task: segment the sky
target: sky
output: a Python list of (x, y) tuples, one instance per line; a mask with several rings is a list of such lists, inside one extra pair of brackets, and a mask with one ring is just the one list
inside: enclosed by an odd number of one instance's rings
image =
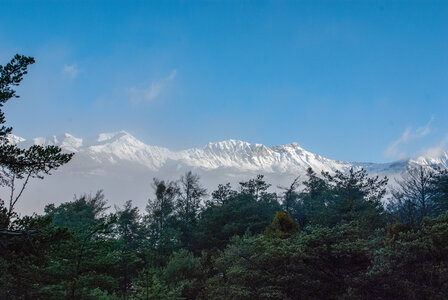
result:
[(15, 127), (13, 133), (26, 138), (57, 135), (67, 132), (79, 137), (89, 137), (105, 132), (126, 131), (148, 144), (167, 147), (176, 150), (202, 146), (209, 142), (236, 139), (268, 145), (278, 145), (296, 142), (307, 150), (336, 160), (386, 162), (429, 153), (436, 155), (448, 147), (448, 1), (131, 1), (0, 1), (0, 65), (4, 65), (17, 53), (34, 57), (36, 61), (18, 89), (19, 99), (10, 100), (4, 107), (8, 125)]

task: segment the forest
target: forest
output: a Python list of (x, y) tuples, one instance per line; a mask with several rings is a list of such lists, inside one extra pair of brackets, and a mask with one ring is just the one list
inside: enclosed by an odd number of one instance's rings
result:
[[(150, 195), (145, 210), (141, 210), (128, 200), (122, 207), (110, 207), (101, 190), (94, 194), (86, 194), (59, 205), (47, 204), (42, 215), (20, 216), (14, 206), (19, 201), (30, 201), (21, 197), (29, 179), (43, 177), (70, 161), (73, 155), (53, 146), (33, 146), (28, 149), (19, 149), (7, 139), (13, 128), (2, 126), (0, 130), (0, 158), (2, 187), (10, 190), (11, 198), (0, 202), (0, 299), (445, 299), (448, 289), (448, 170), (420, 166), (410, 167), (400, 181), (390, 187), (387, 178), (371, 177), (364, 169), (317, 174), (310, 168), (305, 176), (296, 178), (289, 186), (274, 189), (261, 174), (234, 187), (227, 183), (220, 184), (212, 193), (202, 187), (199, 176), (190, 171), (180, 176), (179, 180), (153, 179), (154, 194)], [(0, 70), (0, 108), (7, 101), (16, 97), (14, 87), (19, 84), (33, 58), (18, 55)], [(0, 123), (5, 124), (5, 115), (1, 110)]]

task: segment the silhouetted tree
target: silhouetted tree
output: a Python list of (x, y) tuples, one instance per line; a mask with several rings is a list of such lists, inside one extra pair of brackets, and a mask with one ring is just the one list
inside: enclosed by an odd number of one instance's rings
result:
[(188, 249), (191, 249), (192, 238), (194, 229), (197, 223), (197, 219), (200, 211), (200, 206), (204, 196), (206, 195), (206, 189), (201, 186), (199, 180), (199, 176), (190, 171), (180, 178), (179, 185), (179, 191), (175, 206), (179, 225), (181, 233), (181, 239), (182, 245)]
[(308, 178), (307, 180), (302, 182), (304, 188), (300, 193), (291, 215), (299, 224), (302, 229), (309, 224), (313, 224), (328, 225), (337, 223), (334, 218), (333, 212), (335, 208), (334, 201), (335, 199), (330, 191), (330, 187), (328, 183), (316, 174), (312, 168), (308, 168), (306, 174)]
[(434, 185), (435, 171), (428, 167), (418, 166), (420, 167), (409, 168), (403, 176), (403, 179), (397, 181), (398, 186), (392, 190), (392, 195), (393, 197), (388, 207), (391, 212), (398, 217), (401, 222), (407, 225), (415, 228), (419, 226), (425, 217), (432, 215), (434, 211), (436, 190)]
[(265, 175), (257, 175), (256, 178), (243, 182), (240, 182), (240, 189), (241, 193), (247, 194), (251, 196), (256, 200), (260, 200), (264, 196), (268, 195), (267, 191), (271, 185), (272, 184), (265, 183), (267, 182), (263, 179)]
[(377, 177), (369, 177), (366, 171), (362, 169), (355, 171), (352, 167), (347, 173), (343, 173), (337, 170), (334, 175), (330, 175), (327, 171), (323, 175), (330, 185), (333, 198), (332, 204), (335, 209), (335, 216), (340, 216), (340, 222), (348, 223), (356, 220), (364, 224), (365, 229), (378, 228), (382, 226), (385, 221), (384, 208), (381, 200), (384, 196), (386, 192), (386, 188), (388, 181), (387, 177), (381, 178)]
[(224, 203), (224, 201), (229, 200), (227, 199), (234, 197), (238, 193), (234, 190), (233, 190), (229, 182), (224, 185), (219, 183), (217, 190), (216, 190), (211, 193), (212, 198), (211, 200), (211, 204), (215, 204), (220, 205)]
[(73, 299), (78, 298), (89, 298), (91, 292), (96, 288), (111, 292), (115, 289), (115, 280), (109, 272), (118, 260), (113, 251), (113, 241), (108, 238), (112, 230), (112, 226), (116, 220), (115, 216), (105, 214), (108, 207), (102, 191), (98, 191), (95, 195), (83, 195), (72, 202), (67, 202), (57, 206), (51, 204), (46, 206), (45, 211), (47, 216), (51, 217), (53, 226), (61, 229), (66, 228), (70, 234), (69, 238), (54, 246), (51, 254), (53, 258), (50, 262), (48, 269), (53, 281), (48, 287), (57, 298)]
[(448, 170), (437, 170), (436, 174), (435, 174), (433, 182), (434, 187), (434, 210), (437, 215), (444, 214), (448, 209)]
[(299, 197), (299, 193), (297, 191), (298, 186), (300, 185), (300, 180), (299, 182), (300, 177), (296, 177), (289, 187), (287, 187), (279, 186), (279, 188), (283, 190), (282, 205), (283, 210), (289, 213), (289, 214), (293, 214), (293, 211), (297, 203)]
[(128, 200), (122, 209), (116, 208), (116, 222), (114, 227), (114, 231), (116, 235), (116, 248), (119, 253), (118, 261), (115, 265), (119, 281), (120, 293), (126, 299), (129, 291), (132, 287), (132, 282), (136, 276), (139, 270), (139, 268), (143, 263), (142, 258), (143, 254), (144, 234), (145, 234), (141, 216), (137, 207), (132, 207), (132, 201)]
[(180, 246), (179, 234), (175, 212), (175, 202), (179, 194), (179, 188), (176, 182), (160, 180), (154, 177), (153, 186), (155, 190), (155, 198), (149, 199), (146, 208), (147, 214), (145, 217), (145, 223), (147, 224), (149, 243), (152, 250), (156, 256), (154, 260), (162, 262), (169, 258), (169, 255)]
[[(27, 149), (21, 149), (9, 142), (8, 135), (12, 132), (12, 128), (4, 125), (6, 121), (5, 116), (1, 108), (8, 100), (19, 97), (14, 89), (14, 87), (19, 85), (27, 71), (28, 66), (35, 62), (34, 58), (20, 55), (17, 54), (9, 63), (4, 66), (0, 66), (0, 166), (1, 170), (0, 177), (0, 185), (9, 187), (10, 191), (10, 196), (6, 221), (7, 228), (10, 224), (14, 208), (21, 196), (28, 183), (30, 178), (38, 178), (43, 179), (43, 176), (50, 174), (50, 171), (58, 168), (71, 160), (73, 154), (63, 154), (61, 148), (54, 146), (49, 146), (45, 147), (38, 145), (34, 145)], [(22, 183), (17, 181), (22, 179)]]

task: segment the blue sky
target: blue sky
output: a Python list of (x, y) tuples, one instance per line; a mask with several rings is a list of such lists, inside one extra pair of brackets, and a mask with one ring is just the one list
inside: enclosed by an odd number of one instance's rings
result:
[(34, 56), (36, 61), (19, 89), (20, 99), (9, 102), (4, 108), (8, 123), (14, 127), (14, 133), (23, 137), (48, 136), (68, 132), (78, 136), (92, 136), (102, 132), (125, 130), (147, 143), (177, 149), (201, 146), (208, 142), (232, 138), (269, 145), (286, 144), (295, 141), (308, 150), (334, 159), (382, 162), (428, 152), (436, 152), (448, 145), (448, 1), (315, 1), (0, 1), (0, 64), (4, 64), (16, 53)]

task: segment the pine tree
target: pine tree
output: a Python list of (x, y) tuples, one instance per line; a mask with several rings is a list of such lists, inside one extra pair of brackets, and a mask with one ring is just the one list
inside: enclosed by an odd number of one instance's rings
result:
[(73, 154), (63, 154), (61, 148), (54, 146), (46, 146), (34, 145), (27, 149), (22, 149), (14, 145), (9, 142), (8, 135), (12, 133), (12, 128), (4, 125), (6, 122), (4, 113), (1, 109), (5, 103), (11, 99), (19, 97), (14, 89), (14, 87), (19, 85), (27, 71), (28, 66), (35, 62), (34, 58), (20, 55), (17, 54), (9, 63), (4, 66), (0, 66), (0, 166), (3, 170), (0, 174), (0, 185), (10, 188), (10, 196), (6, 221), (4, 226), (9, 227), (14, 213), (14, 208), (31, 178), (36, 178), (43, 179), (44, 175), (50, 174), (50, 171), (58, 168), (71, 160)]
[(175, 203), (177, 216), (181, 234), (181, 240), (183, 247), (191, 250), (193, 235), (200, 211), (200, 206), (204, 196), (206, 195), (206, 189), (201, 186), (199, 180), (199, 176), (190, 171), (180, 178), (179, 185), (179, 193)]

